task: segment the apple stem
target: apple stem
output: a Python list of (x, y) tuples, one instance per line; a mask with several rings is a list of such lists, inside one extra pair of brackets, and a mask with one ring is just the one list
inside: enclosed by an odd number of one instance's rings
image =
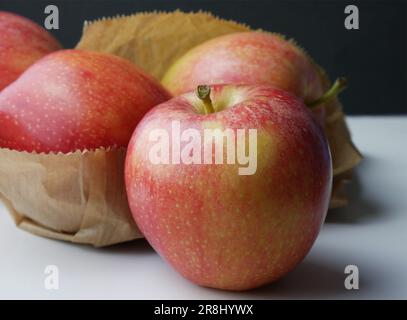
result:
[(206, 85), (198, 85), (196, 91), (196, 93), (198, 97), (202, 101), (204, 105), (204, 110), (206, 115), (207, 114), (214, 113), (215, 112), (212, 101), (210, 97), (211, 90), (210, 86)]
[(328, 91), (327, 91), (319, 98), (311, 102), (305, 104), (309, 107), (312, 108), (330, 100), (335, 97), (342, 91), (346, 88), (347, 84), (347, 79), (344, 77), (339, 77), (334, 83)]

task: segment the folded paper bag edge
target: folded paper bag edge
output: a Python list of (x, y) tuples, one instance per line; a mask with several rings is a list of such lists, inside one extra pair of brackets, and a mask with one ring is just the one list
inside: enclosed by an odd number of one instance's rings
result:
[[(0, 148), (0, 195), (15, 223), (18, 227), (36, 234), (52, 238), (80, 243), (87, 243), (96, 246), (103, 246), (128, 241), (143, 237), (132, 219), (125, 194), (124, 177), (124, 164), (125, 148), (104, 150), (100, 149), (85, 152), (79, 151), (68, 154), (42, 154), (22, 152)], [(109, 182), (101, 183), (96, 178)], [(97, 194), (92, 199), (88, 194)], [(109, 168), (108, 173), (105, 166)]]

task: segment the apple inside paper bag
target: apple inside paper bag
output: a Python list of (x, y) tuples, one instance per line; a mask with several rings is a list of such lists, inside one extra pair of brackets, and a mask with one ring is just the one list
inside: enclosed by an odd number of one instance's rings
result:
[(145, 113), (156, 105), (169, 99), (170, 95), (158, 82), (131, 63), (117, 56), (81, 50), (63, 50), (48, 55), (34, 64), (0, 93), (0, 194), (11, 211), (16, 222), (20, 227), (42, 236), (101, 246), (131, 240), (141, 236), (130, 215), (124, 188), (123, 173), (124, 154), (132, 132)]

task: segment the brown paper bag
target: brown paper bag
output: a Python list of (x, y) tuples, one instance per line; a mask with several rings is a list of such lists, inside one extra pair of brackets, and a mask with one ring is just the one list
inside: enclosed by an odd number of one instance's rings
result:
[[(77, 151), (70, 154), (39, 154), (0, 149), (0, 196), (9, 208), (16, 223), (21, 228), (41, 236), (97, 246), (104, 246), (142, 237), (129, 212), (123, 180), (124, 149), (116, 150)], [(76, 48), (111, 53), (128, 59), (156, 77), (160, 79), (171, 64), (188, 50), (205, 41), (218, 36), (234, 32), (249, 31), (249, 27), (238, 23), (217, 18), (208, 13), (185, 13), (178, 11), (170, 13), (141, 13), (126, 17), (109, 18), (85, 24), (82, 38)], [(334, 179), (331, 207), (346, 205), (347, 201), (344, 191), (344, 184), (351, 179), (351, 170), (361, 160), (361, 156), (351, 141), (340, 103), (335, 99), (325, 107), (325, 128), (333, 157)], [(322, 70), (321, 75), (328, 89), (330, 84)]]
[(104, 246), (143, 237), (131, 217), (125, 193), (123, 169), (124, 165), (125, 149), (120, 149), (88, 151), (83, 152), (79, 151), (68, 154), (39, 154), (0, 149), (0, 195), (13, 217), (16, 224), (21, 228), (38, 235), (56, 239), (80, 243), (87, 243), (96, 246)]

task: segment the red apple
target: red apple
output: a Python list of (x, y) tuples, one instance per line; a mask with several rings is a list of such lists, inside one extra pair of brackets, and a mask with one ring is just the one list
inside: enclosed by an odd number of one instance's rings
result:
[(170, 98), (169, 93), (156, 81), (129, 62), (113, 55), (77, 50), (64, 50), (48, 55), (31, 66), (20, 78), (3, 90), (0, 94), (0, 147), (22, 151), (51, 152), (67, 152), (78, 150), (115, 146), (119, 147), (126, 146), (136, 125), (150, 108)]
[[(332, 171), (330, 152), (323, 131), (302, 101), (287, 92), (268, 86), (239, 86), (217, 85), (210, 88), (202, 85), (198, 91), (199, 97), (193, 92), (176, 97), (152, 109), (137, 126), (128, 146), (125, 167), (126, 186), (130, 207), (135, 220), (144, 235), (157, 252), (185, 277), (198, 284), (209, 287), (232, 290), (243, 290), (257, 287), (271, 282), (283, 276), (297, 265), (307, 254), (318, 234), (327, 212), (331, 189)], [(219, 147), (229, 156), (216, 164), (216, 151), (207, 159), (205, 151), (211, 150), (216, 143), (206, 138), (209, 132), (221, 139), (226, 131), (231, 139)], [(245, 165), (243, 160), (239, 162), (239, 144), (251, 160)], [(251, 132), (256, 132), (256, 139), (250, 140)], [(255, 169), (241, 172), (245, 167)], [(246, 134), (239, 136), (239, 130)], [(231, 147), (230, 155), (226, 152)]]
[(12, 82), (17, 79), (20, 74), (36, 61), (47, 54), (62, 48), (57, 40), (49, 33), (44, 29), (30, 20), (15, 14), (0, 11), (0, 91)]
[(162, 82), (166, 88), (176, 95), (190, 91), (200, 84), (248, 84), (271, 85), (292, 93), (308, 102), (318, 99), (323, 93), (324, 89), (321, 82), (320, 71), (317, 67), (301, 48), (279, 35), (261, 32), (244, 32), (242, 33), (235, 33), (215, 38), (193, 48), (175, 62), (169, 69), (163, 78)]

